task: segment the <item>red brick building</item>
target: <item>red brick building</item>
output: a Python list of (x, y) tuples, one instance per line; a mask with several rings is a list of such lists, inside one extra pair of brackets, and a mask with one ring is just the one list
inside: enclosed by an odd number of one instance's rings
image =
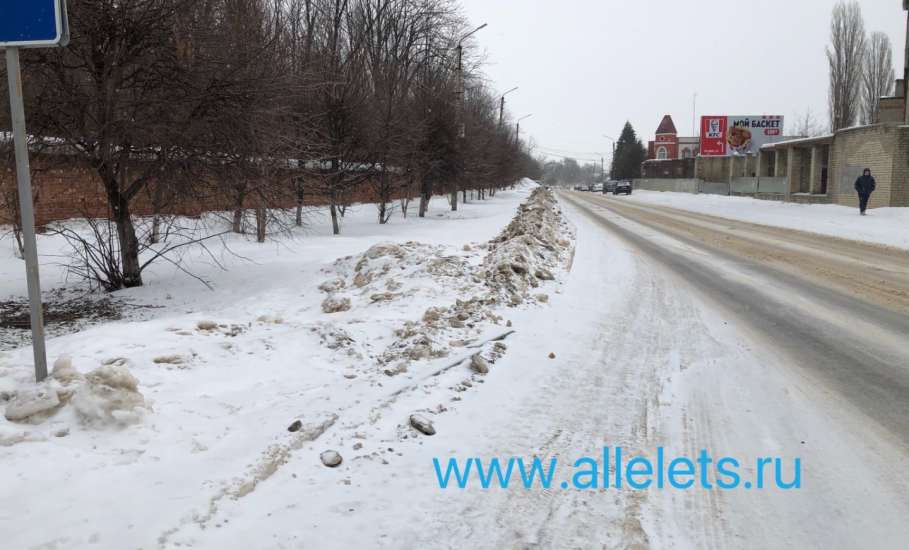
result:
[(648, 143), (648, 160), (673, 160), (695, 158), (699, 151), (699, 137), (679, 137), (678, 132), (670, 115), (665, 115), (656, 131), (655, 140)]

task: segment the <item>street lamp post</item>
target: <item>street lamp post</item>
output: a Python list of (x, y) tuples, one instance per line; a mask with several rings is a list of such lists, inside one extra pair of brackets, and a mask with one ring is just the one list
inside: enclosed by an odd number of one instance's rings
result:
[(525, 116), (518, 119), (516, 123), (516, 134), (515, 145), (517, 146), (519, 145), (520, 127), (520, 122), (532, 116), (533, 116), (533, 114), (529, 114)]
[[(464, 119), (465, 103), (465, 94), (463, 72), (463, 48), (462, 43), (468, 38), (477, 32), (488, 26), (484, 23), (472, 31), (462, 36), (457, 43), (457, 88), (459, 96), (458, 115), (458, 134), (459, 138), (464, 139), (466, 135)], [(458, 185), (455, 185), (450, 197), (451, 207), (451, 211), (457, 211), (458, 207)]]
[(607, 135), (603, 134), (602, 137), (606, 138), (612, 142), (612, 154), (611, 163), (610, 178), (614, 177), (613, 173), (615, 161), (616, 143), (615, 139)]
[(519, 89), (518, 87), (515, 87), (502, 94), (500, 102), (500, 111), (499, 126), (501, 127), (503, 124), (504, 116), (505, 96)]

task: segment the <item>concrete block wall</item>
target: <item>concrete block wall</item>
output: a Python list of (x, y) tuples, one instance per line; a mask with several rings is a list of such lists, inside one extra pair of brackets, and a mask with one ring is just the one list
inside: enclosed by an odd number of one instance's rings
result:
[(891, 190), (890, 205), (896, 207), (909, 207), (909, 128), (903, 127), (899, 129), (896, 141), (896, 149), (899, 154), (894, 157), (891, 178)]
[[(894, 172), (895, 165), (905, 164), (909, 151), (899, 145), (904, 142), (906, 129), (898, 125), (882, 124), (872, 126), (844, 130), (838, 133), (832, 146), (828, 190), (832, 202), (837, 204), (858, 207), (858, 198), (854, 190), (854, 182), (862, 173), (865, 168), (869, 168), (876, 180), (877, 187), (869, 204), (870, 208), (889, 206), (892, 198), (901, 199), (907, 182), (904, 176), (900, 179), (902, 171)], [(898, 178), (895, 183), (894, 176)]]
[(790, 147), (787, 154), (788, 162), (786, 175), (788, 179), (789, 183), (788, 193), (796, 193), (800, 192), (798, 185), (801, 178), (803, 167), (803, 156), (800, 151)]
[(695, 178), (709, 182), (728, 182), (732, 173), (732, 164), (734, 161), (734, 157), (698, 157), (695, 170)]

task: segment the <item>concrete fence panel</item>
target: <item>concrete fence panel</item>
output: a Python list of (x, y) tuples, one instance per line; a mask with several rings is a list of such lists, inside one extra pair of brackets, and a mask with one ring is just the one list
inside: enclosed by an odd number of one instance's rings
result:
[(736, 194), (741, 194), (752, 195), (757, 193), (759, 178), (743, 177), (734, 178), (731, 185), (731, 193)]
[(633, 184), (635, 189), (639, 189), (655, 191), (674, 192), (689, 193), (696, 194), (698, 191), (698, 180), (694, 179), (682, 179), (678, 178), (658, 179), (649, 178), (647, 179), (640, 179), (634, 180)]
[(760, 177), (758, 183), (757, 192), (762, 193), (786, 193), (788, 183), (788, 179), (785, 177)]
[(728, 183), (712, 182), (705, 182), (700, 183), (698, 192), (701, 194), (728, 195), (730, 194), (730, 186)]

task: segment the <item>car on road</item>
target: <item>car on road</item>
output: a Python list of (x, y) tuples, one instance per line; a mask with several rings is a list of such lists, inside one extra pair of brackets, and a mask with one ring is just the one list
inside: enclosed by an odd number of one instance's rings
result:
[(604, 186), (603, 193), (607, 193), (614, 192), (618, 183), (620, 183), (614, 180), (608, 180), (605, 184)]
[(626, 180), (617, 182), (612, 194), (617, 195), (622, 194), (631, 195), (633, 188), (632, 182)]

